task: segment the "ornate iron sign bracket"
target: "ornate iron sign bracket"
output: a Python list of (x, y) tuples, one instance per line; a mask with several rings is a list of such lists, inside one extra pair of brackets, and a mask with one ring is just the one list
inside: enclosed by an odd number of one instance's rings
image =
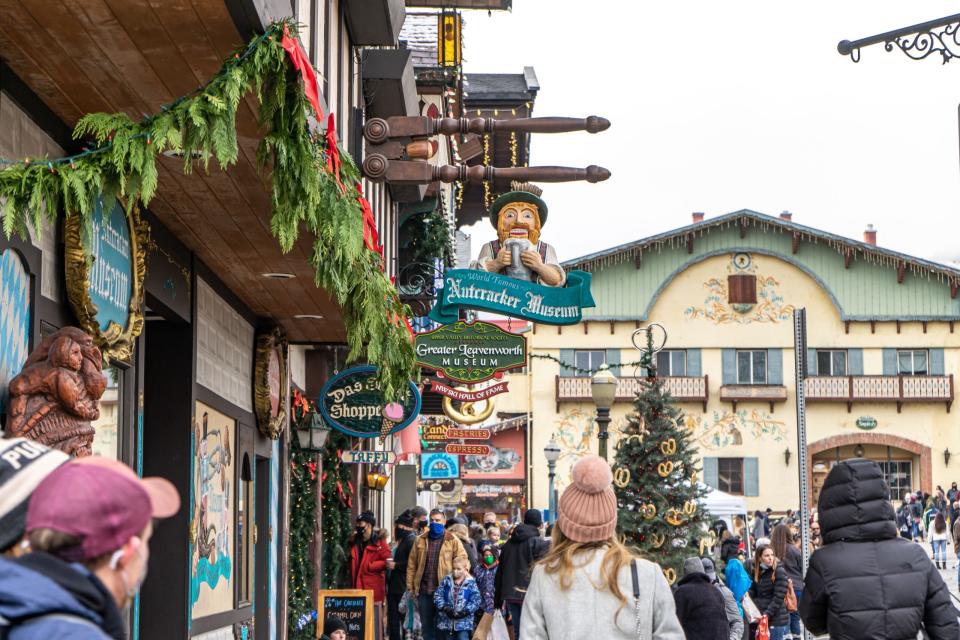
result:
[(935, 53), (940, 53), (944, 64), (955, 58), (960, 56), (960, 13), (853, 41), (845, 40), (838, 43), (838, 52), (842, 55), (849, 55), (853, 62), (860, 62), (860, 48), (876, 44), (883, 43), (886, 51), (892, 51), (895, 46), (909, 57), (916, 60), (924, 59)]

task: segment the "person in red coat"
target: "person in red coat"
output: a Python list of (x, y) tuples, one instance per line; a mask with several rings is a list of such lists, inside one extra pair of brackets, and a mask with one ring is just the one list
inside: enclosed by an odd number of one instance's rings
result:
[(394, 569), (394, 562), (389, 545), (376, 534), (376, 518), (372, 511), (364, 511), (358, 517), (356, 523), (356, 531), (351, 540), (351, 577), (354, 589), (373, 590), (377, 622), (375, 627), (378, 631), (377, 638), (382, 637), (383, 605), (386, 595), (386, 571)]

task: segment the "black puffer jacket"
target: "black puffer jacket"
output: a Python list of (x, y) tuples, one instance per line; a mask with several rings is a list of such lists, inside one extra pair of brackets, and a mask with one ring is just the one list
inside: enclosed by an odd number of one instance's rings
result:
[(498, 609), (505, 600), (522, 601), (529, 583), (533, 563), (543, 557), (549, 549), (549, 543), (539, 535), (539, 530), (532, 525), (522, 524), (517, 526), (510, 538), (501, 548), (499, 566), (495, 580), (495, 605)]
[(729, 640), (729, 627), (722, 593), (715, 587), (704, 573), (691, 573), (681, 579), (674, 594), (677, 617), (687, 638), (701, 640)]
[(897, 537), (894, 511), (889, 499), (889, 492), (878, 464), (868, 460), (857, 459), (840, 463), (830, 470), (819, 499), (819, 517), (824, 543), (812, 556), (800, 605), (800, 614), (807, 629), (817, 635), (825, 633), (838, 640), (914, 640), (922, 627), (931, 640), (956, 640), (960, 635), (957, 612), (951, 603), (948, 588), (921, 546)]
[[(767, 616), (770, 628), (789, 625), (789, 614), (784, 603), (784, 598), (787, 591), (787, 576), (781, 564), (776, 562), (774, 569), (763, 567), (758, 579), (754, 580), (750, 590), (751, 597), (762, 614)], [(759, 558), (754, 560), (759, 563)]]

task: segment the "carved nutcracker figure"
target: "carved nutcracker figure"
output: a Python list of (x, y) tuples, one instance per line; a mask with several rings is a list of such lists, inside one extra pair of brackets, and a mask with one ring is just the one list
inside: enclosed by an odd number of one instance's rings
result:
[(554, 287), (564, 286), (567, 274), (559, 264), (554, 247), (540, 240), (540, 232), (547, 219), (547, 205), (540, 197), (542, 190), (532, 184), (513, 182), (511, 191), (496, 199), (490, 209), (490, 219), (498, 234), (498, 239), (483, 245), (477, 263), (478, 269)]

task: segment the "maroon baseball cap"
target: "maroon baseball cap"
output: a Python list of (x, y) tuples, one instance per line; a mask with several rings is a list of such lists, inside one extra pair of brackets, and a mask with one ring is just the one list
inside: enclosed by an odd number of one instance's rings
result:
[(69, 561), (81, 561), (97, 557), (120, 548), (132, 537), (141, 534), (152, 518), (164, 518), (172, 516), (179, 510), (180, 502), (178, 493), (172, 483), (162, 478), (138, 478), (134, 471), (122, 463), (104, 458), (94, 456), (78, 459), (59, 468), (44, 479), (33, 493), (28, 510), (26, 528), (27, 534), (38, 529), (49, 529), (75, 536), (81, 541), (79, 546), (61, 551), (58, 555)]

